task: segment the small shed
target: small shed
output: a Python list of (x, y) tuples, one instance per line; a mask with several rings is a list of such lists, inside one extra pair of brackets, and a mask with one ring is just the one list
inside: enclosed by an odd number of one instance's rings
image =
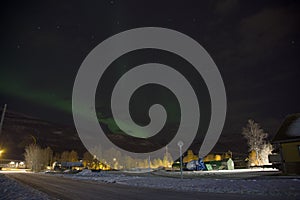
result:
[(225, 168), (225, 169), (230, 170), (234, 170), (234, 161), (230, 158), (226, 159), (222, 161), (222, 166), (226, 167)]

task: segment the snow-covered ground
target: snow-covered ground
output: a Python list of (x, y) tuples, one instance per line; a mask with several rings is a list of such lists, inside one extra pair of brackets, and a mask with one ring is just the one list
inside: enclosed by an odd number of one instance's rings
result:
[[(224, 193), (247, 194), (252, 194), (269, 196), (300, 197), (300, 181), (299, 177), (279, 177), (275, 176), (243, 178), (212, 178), (208, 176), (201, 176), (208, 173), (205, 172), (202, 174), (198, 172), (193, 174), (195, 174), (195, 178), (188, 177), (183, 179), (177, 178), (153, 175), (154, 174), (136, 174), (120, 172), (109, 172), (105, 171), (99, 172), (92, 172), (89, 170), (85, 170), (77, 174), (65, 175), (62, 176), (74, 179), (97, 181), (107, 183), (115, 183), (139, 187), (145, 187), (156, 188), (180, 191), (192, 191), (203, 192)], [(194, 172), (188, 172), (184, 174), (190, 173), (190, 176)], [(170, 172), (170, 174), (174, 174), (174, 172)], [(225, 173), (224, 171), (219, 173)]]
[(0, 199), (11, 200), (29, 200), (27, 199), (34, 200), (46, 200), (50, 199), (47, 195), (43, 193), (28, 186), (23, 185), (13, 180), (6, 177), (5, 176), (4, 174), (0, 173)]
[[(173, 172), (157, 171), (149, 173), (145, 170), (123, 171), (110, 171), (92, 172), (88, 169), (76, 174), (44, 174), (47, 176), (56, 176), (79, 180), (95, 181), (110, 184), (120, 184), (137, 187), (143, 187), (164, 189), (174, 191), (203, 192), (222, 193), (259, 195), (268, 198), (274, 196), (285, 199), (299, 199), (300, 195), (300, 180), (299, 176), (290, 177), (286, 176), (278, 176), (275, 171), (263, 170), (255, 169), (251, 170), (223, 171), (197, 172), (184, 172), (184, 179), (180, 180), (180, 172)], [(28, 186), (26, 186), (4, 176), (1, 171), (0, 176), (0, 199), (51, 199), (47, 195)]]

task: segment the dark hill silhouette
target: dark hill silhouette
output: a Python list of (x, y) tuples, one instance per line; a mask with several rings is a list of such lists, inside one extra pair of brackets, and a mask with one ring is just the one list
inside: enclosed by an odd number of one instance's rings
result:
[[(86, 150), (80, 139), (74, 126), (63, 125), (47, 121), (23, 114), (7, 110), (4, 121), (2, 133), (0, 136), (0, 147), (5, 149), (5, 152), (2, 158), (24, 160), (24, 150), (26, 146), (32, 143), (36, 143), (43, 147), (50, 147), (55, 152), (60, 153), (67, 150), (76, 150), (81, 158)], [(242, 145), (239, 137), (231, 137), (222, 135), (212, 152), (224, 152), (231, 150), (235, 156), (243, 157), (247, 155), (247, 145)], [(140, 141), (138, 138), (134, 139), (130, 138), (123, 134), (109, 134), (109, 138), (115, 141), (115, 144), (121, 144), (132, 145)], [(197, 154), (199, 148), (196, 141), (190, 148)], [(147, 141), (142, 145), (146, 147), (149, 146), (155, 146), (160, 144), (156, 144)]]
[(35, 118), (30, 116), (15, 112), (7, 111), (4, 120), (2, 133), (0, 137), (0, 142), (1, 148), (5, 148), (5, 153), (3, 154), (3, 158), (14, 159), (23, 159), (24, 150), (26, 146), (32, 143), (36, 143), (43, 147), (49, 146), (56, 152), (62, 152), (66, 150), (73, 150), (77, 151), (81, 155), (85, 150), (85, 149), (78, 136), (74, 127), (62, 125), (50, 122)]

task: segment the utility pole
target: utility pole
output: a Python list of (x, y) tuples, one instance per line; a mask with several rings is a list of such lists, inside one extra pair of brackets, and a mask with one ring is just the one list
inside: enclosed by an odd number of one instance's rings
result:
[(6, 110), (7, 104), (5, 104), (3, 109), (0, 123), (0, 135), (1, 137), (3, 123)]
[(183, 176), (182, 169), (183, 171), (182, 167), (183, 169), (182, 158), (182, 146), (185, 144), (181, 141), (179, 141), (178, 144), (180, 151), (180, 171), (181, 179), (183, 179)]
[(149, 175), (151, 174), (151, 160), (150, 155), (149, 153), (148, 159), (148, 163)]

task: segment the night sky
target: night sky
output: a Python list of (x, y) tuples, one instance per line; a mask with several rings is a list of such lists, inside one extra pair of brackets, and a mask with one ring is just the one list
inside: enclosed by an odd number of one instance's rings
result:
[(37, 117), (49, 121), (72, 125), (73, 121), (71, 108), (73, 83), (77, 72), (83, 60), (93, 48), (108, 37), (126, 30), (139, 27), (163, 27), (179, 31), (191, 37), (200, 43), (208, 52), (218, 67), (223, 79), (226, 88), (228, 104), (226, 121), (222, 136), (235, 137), (240, 137), (241, 130), (249, 118), (259, 122), (264, 130), (273, 135), (286, 115), (293, 113), (300, 112), (300, 68), (299, 56), (300, 44), (300, 3), (296, 1), (238, 1), (232, 0), (199, 2), (201, 1), (120, 1), (116, 0), (104, 1), (53, 1), (11, 1), (1, 6), (0, 102), (1, 106), (6, 102), (10, 110)]

